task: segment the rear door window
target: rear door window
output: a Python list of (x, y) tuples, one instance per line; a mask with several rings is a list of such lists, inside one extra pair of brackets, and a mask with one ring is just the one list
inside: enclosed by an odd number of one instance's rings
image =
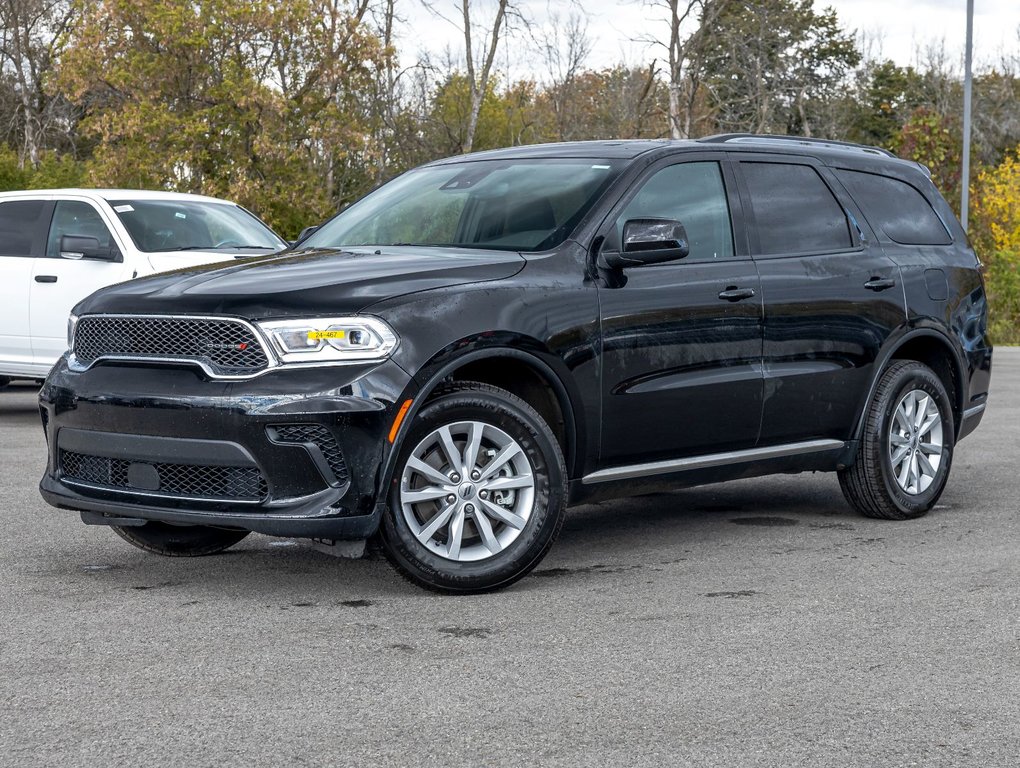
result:
[(909, 183), (883, 175), (840, 169), (834, 173), (849, 190), (873, 227), (880, 230), (893, 242), (906, 245), (948, 245), (952, 243), (951, 236), (929, 202), (919, 190)]
[(42, 220), (50, 205), (46, 201), (24, 200), (0, 202), (0, 256), (19, 256), (28, 257), (34, 255), (37, 240), (41, 242), (40, 236), (44, 225)]
[(759, 240), (758, 252), (762, 255), (778, 255), (809, 252), (824, 253), (849, 249), (854, 245), (846, 212), (816, 170), (811, 165), (765, 162), (742, 162), (740, 166), (749, 192)]

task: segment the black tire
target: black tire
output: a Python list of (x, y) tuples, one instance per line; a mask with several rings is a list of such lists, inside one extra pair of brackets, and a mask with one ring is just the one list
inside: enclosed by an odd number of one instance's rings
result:
[[(864, 516), (882, 519), (903, 520), (921, 517), (933, 507), (944, 490), (951, 467), (955, 433), (954, 415), (946, 389), (939, 377), (927, 366), (915, 361), (895, 361), (884, 371), (867, 411), (856, 463), (838, 473), (840, 485), (846, 500)], [(898, 484), (892, 465), (889, 432), (895, 409), (903, 397), (913, 390), (921, 390), (931, 396), (937, 407), (942, 421), (942, 451), (938, 468), (927, 489), (917, 494), (909, 494)]]
[(243, 540), (249, 533), (248, 531), (200, 526), (179, 526), (158, 522), (149, 522), (142, 526), (113, 526), (113, 530), (125, 540), (144, 551), (169, 557), (195, 557), (215, 554), (223, 551)]
[[(540, 562), (556, 540), (564, 522), (567, 492), (567, 473), (561, 450), (553, 432), (539, 414), (523, 400), (508, 392), (487, 384), (464, 381), (440, 391), (418, 414), (401, 446), (392, 483), (387, 512), (382, 521), (380, 538), (384, 554), (404, 577), (423, 588), (446, 593), (477, 593), (503, 588), (522, 578)], [(501, 551), (478, 561), (464, 562), (448, 559), (427, 548), (411, 531), (401, 504), (401, 478), (413, 450), (435, 430), (464, 421), (476, 421), (495, 427), (516, 441), (530, 465), (534, 486), (530, 516), (515, 539)]]

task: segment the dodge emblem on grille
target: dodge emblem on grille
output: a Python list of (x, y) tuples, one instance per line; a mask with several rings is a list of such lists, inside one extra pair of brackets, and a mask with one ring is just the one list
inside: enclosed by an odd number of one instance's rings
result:
[(234, 350), (243, 351), (248, 348), (249, 344), (245, 342), (235, 344), (231, 343), (226, 343), (206, 342), (204, 346), (209, 350)]

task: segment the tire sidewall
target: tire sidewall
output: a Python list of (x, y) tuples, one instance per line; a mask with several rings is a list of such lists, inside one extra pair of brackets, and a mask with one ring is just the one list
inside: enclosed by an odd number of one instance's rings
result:
[[(870, 437), (876, 442), (882, 479), (889, 498), (904, 513), (911, 516), (918, 516), (928, 511), (941, 495), (947, 482), (953, 458), (955, 427), (952, 408), (944, 386), (935, 374), (925, 366), (918, 364), (904, 368), (898, 372), (889, 391), (893, 394), (880, 405), (882, 409), (879, 434)], [(923, 390), (935, 400), (942, 420), (943, 432), (943, 454), (937, 475), (929, 487), (921, 494), (911, 495), (901, 489), (896, 479), (889, 454), (889, 433), (895, 410), (905, 394), (915, 389)]]
[[(449, 591), (481, 591), (504, 586), (522, 577), (544, 556), (559, 530), (565, 501), (565, 469), (559, 448), (540, 416), (525, 403), (512, 395), (463, 388), (441, 396), (424, 407), (402, 442), (381, 531), (385, 549), (401, 570), (424, 585)], [(443, 425), (467, 420), (480, 421), (505, 431), (521, 446), (530, 464), (535, 481), (533, 508), (525, 528), (509, 546), (498, 554), (480, 561), (458, 562), (441, 557), (419, 542), (406, 523), (400, 501), (401, 477), (410, 454), (429, 433)]]

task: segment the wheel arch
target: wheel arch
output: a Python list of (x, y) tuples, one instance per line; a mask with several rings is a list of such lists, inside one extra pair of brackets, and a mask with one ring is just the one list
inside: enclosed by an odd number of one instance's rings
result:
[(923, 363), (933, 370), (943, 383), (949, 395), (954, 417), (954, 437), (958, 436), (962, 423), (963, 405), (966, 394), (965, 372), (967, 368), (960, 352), (952, 343), (951, 339), (941, 331), (930, 328), (914, 328), (894, 340), (876, 361), (874, 374), (866, 395), (858, 410), (858, 415), (852, 436), (854, 440), (860, 441), (868, 405), (871, 401), (883, 373), (892, 360), (912, 360)]
[(544, 357), (549, 357), (535, 340), (497, 338), (461, 340), (441, 351), (420, 369), (408, 391), (401, 395), (399, 402), (412, 401), (402, 418), (382, 462), (377, 489), (377, 502), (385, 502), (405, 437), (418, 412), (444, 384), (459, 381), (479, 381), (497, 386), (521, 397), (539, 412), (547, 422), (559, 441), (570, 477), (576, 476), (582, 454), (578, 410), (580, 406), (580, 395), (569, 391), (564, 379)]

